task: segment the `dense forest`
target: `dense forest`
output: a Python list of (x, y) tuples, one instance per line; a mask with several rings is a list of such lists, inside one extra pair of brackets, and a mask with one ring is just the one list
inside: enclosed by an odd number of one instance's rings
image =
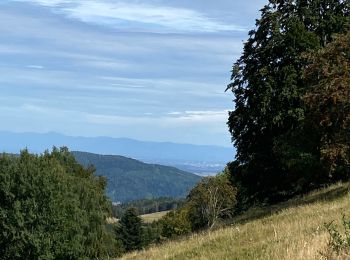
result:
[[(112, 216), (112, 202), (105, 196), (106, 179), (95, 175), (94, 168), (87, 165), (96, 164), (96, 168), (108, 167), (109, 156), (98, 161), (83, 154), (72, 154), (65, 148), (58, 149), (39, 155), (32, 155), (24, 150), (18, 158), (2, 155), (0, 159), (0, 230), (0, 255), (5, 259), (85, 259), (98, 259), (116, 256), (128, 251), (139, 250), (153, 244), (205, 229), (213, 229), (228, 222), (234, 216), (256, 205), (270, 205), (339, 181), (349, 181), (350, 174), (350, 2), (342, 0), (298, 0), (281, 1), (271, 0), (261, 11), (261, 16), (256, 22), (256, 28), (250, 31), (242, 55), (233, 65), (231, 81), (226, 90), (233, 93), (235, 107), (229, 114), (228, 125), (237, 154), (223, 172), (214, 177), (186, 179), (188, 186), (198, 182), (188, 194), (186, 200), (159, 220), (149, 224), (143, 223), (136, 208), (140, 204), (136, 202), (120, 212), (116, 223), (108, 223), (107, 219)], [(154, 178), (160, 177), (160, 167), (143, 165), (144, 174), (149, 176), (149, 172), (157, 173)], [(111, 182), (115, 181), (111, 176), (117, 171), (115, 166), (106, 177)], [(177, 185), (177, 180), (169, 179), (167, 189)], [(140, 197), (129, 196), (125, 201)], [(183, 171), (178, 175), (187, 176)], [(145, 184), (140, 182), (140, 189)], [(127, 164), (132, 160), (121, 162)]]

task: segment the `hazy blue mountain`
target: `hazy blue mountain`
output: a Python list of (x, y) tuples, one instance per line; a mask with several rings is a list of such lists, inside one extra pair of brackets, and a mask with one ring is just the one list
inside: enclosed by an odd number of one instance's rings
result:
[(174, 166), (184, 170), (206, 175), (216, 173), (222, 170), (226, 163), (233, 159), (234, 155), (234, 149), (229, 147), (210, 146), (186, 144), (181, 144), (166, 142), (147, 142), (124, 138), (96, 137), (74, 137), (53, 133), (40, 134), (34, 133), (22, 133), (0, 132), (0, 151), (12, 153), (17, 153), (26, 146), (32, 152), (40, 153), (46, 149), (50, 149), (54, 146), (66, 146), (71, 150), (76, 150), (90, 152), (100, 154), (109, 154), (126, 156), (150, 163), (156, 163)]
[(78, 162), (86, 166), (93, 165), (96, 167), (96, 174), (107, 177), (108, 180), (107, 191), (108, 196), (114, 201), (127, 202), (133, 200), (148, 198), (171, 197), (185, 197), (189, 191), (201, 178), (197, 175), (183, 171), (173, 167), (165, 166), (154, 164), (148, 164), (132, 159), (121, 156), (109, 155), (101, 155), (83, 152), (72, 152)]

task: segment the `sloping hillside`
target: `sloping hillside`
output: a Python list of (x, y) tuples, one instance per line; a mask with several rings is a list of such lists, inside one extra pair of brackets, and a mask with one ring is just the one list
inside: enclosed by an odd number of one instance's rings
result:
[(95, 166), (97, 175), (106, 176), (108, 180), (107, 193), (110, 198), (114, 201), (126, 202), (128, 201), (146, 198), (165, 197), (185, 197), (190, 189), (200, 180), (200, 177), (194, 174), (179, 170), (177, 168), (153, 164), (148, 164), (132, 159), (121, 156), (109, 155), (101, 155), (83, 152), (72, 152), (78, 162), (86, 166), (91, 164)]
[(263, 209), (254, 209), (235, 219), (234, 224), (222, 229), (192, 236), (178, 241), (166, 243), (143, 252), (126, 255), (123, 259), (239, 259), (287, 259), (291, 260), (322, 259), (321, 252), (325, 251), (329, 237), (323, 224), (334, 220), (339, 224), (343, 213), (350, 217), (350, 203), (349, 184), (338, 184), (326, 189), (314, 192), (304, 197), (296, 199), (271, 207)]

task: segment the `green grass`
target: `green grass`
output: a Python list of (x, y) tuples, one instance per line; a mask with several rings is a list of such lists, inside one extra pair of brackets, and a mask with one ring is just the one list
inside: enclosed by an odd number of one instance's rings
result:
[(141, 252), (137, 252), (125, 255), (123, 259), (222, 259), (291, 259), (322, 259), (321, 252), (326, 252), (329, 236), (323, 224), (334, 220), (340, 224), (342, 212), (350, 216), (350, 203), (349, 184), (337, 184), (325, 189), (313, 192), (306, 196), (298, 198), (270, 207), (252, 209), (242, 215), (235, 218), (231, 225), (217, 230), (205, 232), (162, 244)]

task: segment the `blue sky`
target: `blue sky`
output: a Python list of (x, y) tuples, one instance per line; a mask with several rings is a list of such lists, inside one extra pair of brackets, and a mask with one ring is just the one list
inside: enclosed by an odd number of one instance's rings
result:
[(0, 4), (0, 83), (1, 131), (26, 132), (55, 132), (76, 136), (99, 136), (126, 137), (145, 140), (230, 146), (230, 137), (226, 126), (227, 111), (233, 108), (232, 95), (223, 91), (229, 82), (232, 63), (240, 56), (248, 31), (254, 27), (255, 20), (259, 15), (258, 10), (265, 4), (266, 0), (171, 0), (36, 0), (2, 0)]

